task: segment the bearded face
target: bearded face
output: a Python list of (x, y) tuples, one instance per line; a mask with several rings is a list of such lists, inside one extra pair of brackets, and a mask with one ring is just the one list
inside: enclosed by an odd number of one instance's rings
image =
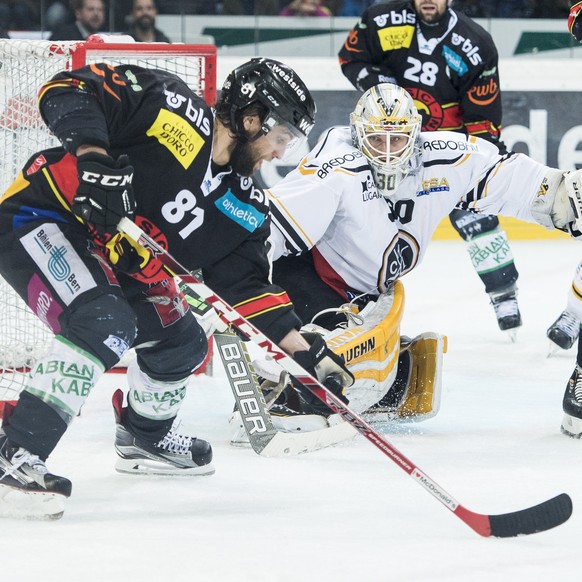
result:
[(441, 20), (446, 12), (450, 1), (448, 0), (414, 0), (414, 8), (422, 21), (428, 24), (434, 24)]
[(255, 142), (237, 143), (231, 155), (230, 164), (235, 172), (243, 176), (250, 177), (258, 168), (262, 159), (263, 159), (256, 141)]

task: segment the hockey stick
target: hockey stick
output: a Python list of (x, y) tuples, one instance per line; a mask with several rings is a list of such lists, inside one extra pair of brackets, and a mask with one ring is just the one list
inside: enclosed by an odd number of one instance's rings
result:
[(479, 535), (486, 537), (492, 536), (504, 538), (531, 534), (551, 529), (567, 521), (572, 513), (572, 502), (570, 497), (563, 493), (538, 505), (514, 512), (496, 515), (481, 514), (472, 511), (463, 506), (390, 443), (357, 415), (284, 352), (253, 325), (203, 283), (198, 280), (184, 267), (131, 220), (123, 218), (118, 225), (118, 229), (148, 250), (170, 271), (187, 282), (197, 283), (196, 290), (208, 302), (212, 305), (222, 319), (239, 335), (255, 342), (271, 355), (283, 367), (324, 403), (337, 413), (439, 501)]

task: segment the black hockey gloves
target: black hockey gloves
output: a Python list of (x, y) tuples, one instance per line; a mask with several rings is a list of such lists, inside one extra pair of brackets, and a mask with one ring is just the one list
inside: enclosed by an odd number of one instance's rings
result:
[[(336, 396), (346, 403), (349, 402), (343, 393), (344, 388), (352, 386), (354, 382), (354, 376), (346, 368), (343, 359), (331, 351), (327, 346), (324, 340), (319, 334), (303, 332), (303, 336), (311, 346), (308, 351), (297, 351), (292, 355), (296, 362), (321, 382)], [(301, 398), (304, 404), (304, 411), (326, 416), (330, 414), (330, 409), (307, 389), (296, 384)]]
[(73, 213), (81, 218), (95, 228), (100, 235), (117, 233), (116, 227), (120, 219), (124, 217), (133, 218), (135, 209), (135, 200), (132, 187), (133, 173), (133, 168), (129, 163), (128, 157), (124, 155), (115, 160), (109, 156), (97, 153), (89, 153), (78, 157), (77, 166), (79, 184), (72, 208)]

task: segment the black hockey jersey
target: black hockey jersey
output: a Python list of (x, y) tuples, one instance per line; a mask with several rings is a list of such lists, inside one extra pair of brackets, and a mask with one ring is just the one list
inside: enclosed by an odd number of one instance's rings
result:
[(422, 131), (446, 130), (459, 131), (495, 142), (499, 139), (502, 111), (499, 85), (498, 54), (492, 38), (483, 28), (463, 14), (450, 9), (437, 25), (429, 26), (419, 21), (410, 1), (398, 0), (371, 6), (362, 16), (361, 20), (350, 33), (339, 53), (339, 58), (343, 73), (355, 87), (365, 89), (378, 82), (394, 82), (407, 90), (412, 96), (423, 119)]
[[(33, 209), (37, 216), (43, 212), (69, 213), (78, 185), (76, 158), (72, 155), (80, 144), (103, 146), (115, 157), (127, 153), (134, 170), (133, 186), (136, 200), (136, 222), (180, 262), (191, 270), (202, 266), (206, 283), (248, 317), (255, 317), (254, 323), (277, 342), (299, 323), (287, 294), (281, 289), (268, 283), (269, 265), (265, 246), (270, 222), (268, 200), (263, 191), (256, 188), (251, 178), (243, 177), (233, 172), (230, 166), (220, 167), (211, 161), (214, 123), (214, 111), (180, 79), (170, 73), (127, 65), (115, 67), (99, 64), (59, 74), (41, 88), (39, 95), (40, 110), (47, 124), (67, 149), (57, 148), (38, 153), (26, 165), (19, 178), (4, 197), (3, 203), (16, 206), (12, 213), (20, 216)], [(145, 282), (167, 279), (168, 275), (159, 261), (152, 259), (136, 277)]]

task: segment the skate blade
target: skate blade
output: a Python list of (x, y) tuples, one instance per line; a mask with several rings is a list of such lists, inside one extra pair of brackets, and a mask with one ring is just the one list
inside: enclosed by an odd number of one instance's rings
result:
[(32, 492), (0, 484), (0, 517), (40, 521), (52, 521), (60, 519), (64, 512), (66, 497), (60, 494), (49, 492)]
[(504, 332), (512, 343), (517, 343), (517, 329), (519, 328), (510, 328), (512, 329), (504, 330)]
[(559, 346), (555, 343), (549, 339), (549, 345), (547, 358), (557, 356), (568, 355), (569, 350), (576, 345), (576, 341), (570, 348), (565, 349)]
[(205, 476), (215, 473), (215, 467), (210, 463), (199, 467), (181, 468), (149, 459), (129, 459), (119, 458), (115, 465), (115, 470), (120, 473), (127, 474), (155, 475), (168, 476)]
[(577, 439), (582, 439), (582, 420), (571, 416), (565, 413), (560, 428), (562, 433), (572, 438)]

